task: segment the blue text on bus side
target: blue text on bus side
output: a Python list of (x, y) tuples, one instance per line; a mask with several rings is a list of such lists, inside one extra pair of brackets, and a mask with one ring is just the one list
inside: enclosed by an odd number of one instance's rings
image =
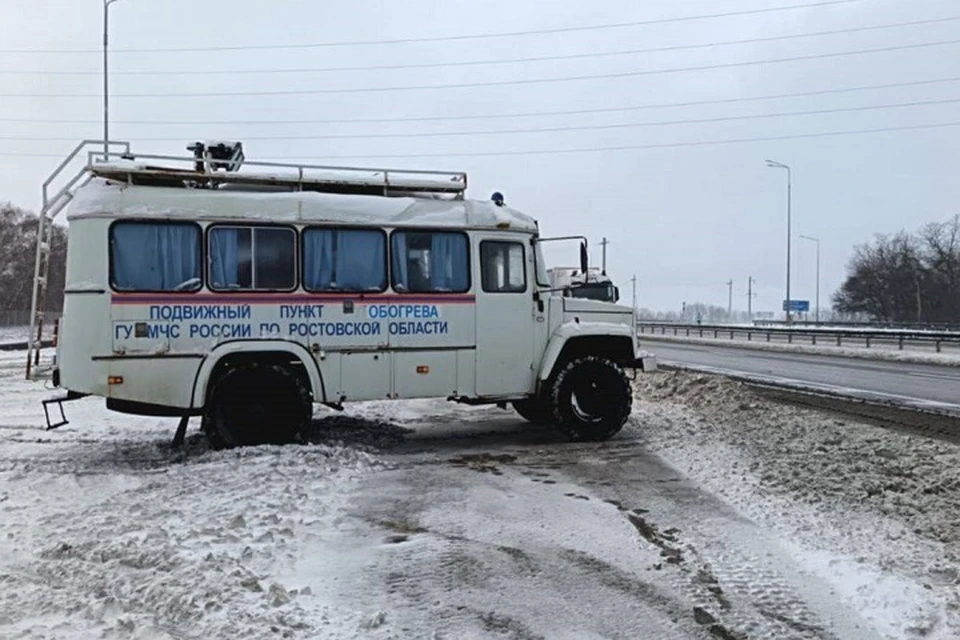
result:
[(251, 315), (251, 305), (229, 305), (225, 304), (217, 305), (208, 304), (194, 305), (182, 304), (178, 305), (151, 305), (149, 311), (150, 320), (182, 321), (187, 320), (197, 320), (214, 319), (218, 320), (231, 319), (249, 319)]
[(441, 317), (437, 305), (421, 304), (380, 304), (368, 306), (368, 314), (370, 318), (379, 319), (396, 319), (419, 318), (427, 319)]
[(330, 322), (308, 323), (289, 323), (288, 328), (289, 336), (312, 337), (325, 336), (329, 337), (344, 336), (369, 336), (381, 334), (381, 325), (376, 322), (361, 321), (357, 322)]
[(392, 335), (423, 335), (448, 334), (448, 322), (444, 321), (426, 321), (426, 322), (409, 321), (407, 322), (389, 322), (389, 333)]

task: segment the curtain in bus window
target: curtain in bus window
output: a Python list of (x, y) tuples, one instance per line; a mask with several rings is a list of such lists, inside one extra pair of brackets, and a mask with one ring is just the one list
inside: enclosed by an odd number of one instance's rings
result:
[(511, 291), (523, 292), (526, 287), (524, 256), (524, 250), (523, 245), (512, 243), (505, 246), (508, 252), (508, 261), (506, 266), (508, 267), (508, 276), (506, 284)]
[(111, 228), (112, 240), (111, 244), (113, 277), (113, 287), (128, 291), (194, 291), (201, 287), (200, 252), (200, 230), (196, 225), (125, 222), (116, 224)]
[(352, 291), (379, 291), (385, 288), (385, 242), (383, 234), (377, 231), (345, 230), (336, 233), (337, 246), (335, 263), (337, 283), (341, 289)]
[(311, 229), (304, 233), (304, 283), (306, 288), (311, 290), (380, 291), (386, 287), (385, 252), (385, 236), (380, 231)]
[(309, 229), (303, 234), (304, 250), (304, 270), (303, 279), (304, 287), (310, 290), (323, 290), (330, 289), (333, 278), (333, 241), (334, 231), (319, 229)]
[(236, 288), (240, 286), (240, 260), (239, 249), (241, 233), (250, 234), (249, 230), (245, 229), (225, 228), (214, 228), (210, 233), (211, 286), (215, 288)]
[(440, 233), (432, 234), (430, 249), (430, 282), (432, 290), (459, 292), (466, 291), (468, 287), (468, 271), (467, 246), (466, 239), (462, 234)]
[(409, 252), (407, 240), (407, 234), (403, 232), (396, 232), (392, 234), (392, 268), (394, 287), (399, 291), (410, 291), (408, 275), (408, 267)]

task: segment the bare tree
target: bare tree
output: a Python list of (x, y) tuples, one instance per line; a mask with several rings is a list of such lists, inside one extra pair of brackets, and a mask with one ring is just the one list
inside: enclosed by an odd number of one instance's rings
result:
[(895, 322), (960, 322), (960, 217), (954, 217), (949, 222), (929, 224), (914, 236), (904, 232), (889, 236), (877, 236), (873, 242), (856, 247), (848, 268), (848, 278), (834, 296), (834, 303), (837, 311), (844, 314), (861, 314), (876, 320)]
[[(30, 309), (35, 260), (37, 221), (36, 215), (7, 203), (0, 205), (0, 311), (17, 311)], [(50, 277), (47, 299), (41, 302), (41, 307), (55, 311), (62, 309), (65, 269), (67, 236), (66, 229), (57, 225), (53, 230), (51, 252)]]

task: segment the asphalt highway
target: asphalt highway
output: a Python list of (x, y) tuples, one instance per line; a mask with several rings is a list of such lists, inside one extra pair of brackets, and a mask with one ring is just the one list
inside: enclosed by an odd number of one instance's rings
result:
[(715, 373), (732, 374), (775, 384), (822, 390), (874, 400), (888, 401), (918, 408), (943, 409), (960, 412), (960, 367), (953, 367), (864, 360), (851, 358), (741, 349), (731, 346), (698, 345), (656, 341), (648, 336), (642, 340), (644, 348), (654, 353), (662, 366), (678, 365)]

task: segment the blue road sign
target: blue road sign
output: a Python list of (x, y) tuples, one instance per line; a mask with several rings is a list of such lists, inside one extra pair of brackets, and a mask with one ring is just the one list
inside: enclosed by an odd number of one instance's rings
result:
[(783, 311), (800, 312), (808, 312), (810, 309), (810, 302), (807, 300), (789, 300), (791, 301), (783, 300)]

